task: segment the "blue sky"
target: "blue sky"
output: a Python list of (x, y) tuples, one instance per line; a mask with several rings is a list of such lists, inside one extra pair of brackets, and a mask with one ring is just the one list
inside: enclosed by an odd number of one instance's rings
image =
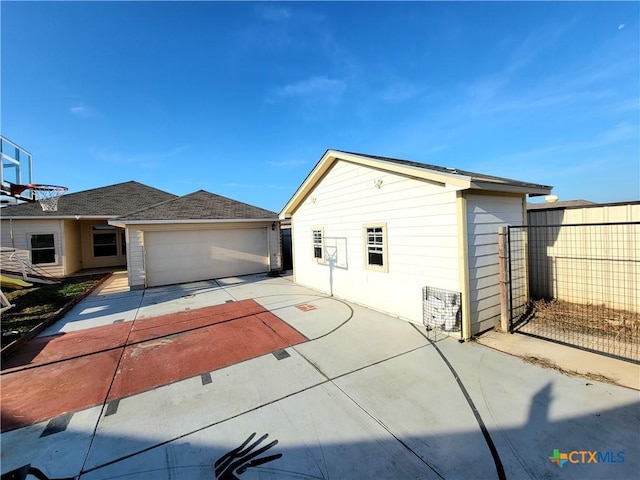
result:
[(67, 185), (72, 192), (133, 179), (180, 195), (203, 189), (276, 211), (281, 209), (327, 148), (389, 156), (551, 185), (560, 198), (610, 202), (640, 199), (640, 7), (639, 3), (551, 2), (348, 2), (0, 2), (2, 35), (1, 133), (34, 154), (34, 182)]

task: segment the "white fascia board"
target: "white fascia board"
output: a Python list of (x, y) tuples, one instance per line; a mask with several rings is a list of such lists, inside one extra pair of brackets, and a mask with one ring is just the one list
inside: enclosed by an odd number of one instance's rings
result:
[(279, 222), (281, 218), (275, 217), (273, 218), (251, 219), (191, 219), (169, 220), (110, 220), (108, 223), (115, 226), (138, 225), (151, 225), (174, 224), (206, 224), (235, 223), (258, 223)]
[(552, 187), (539, 186), (533, 185), (529, 186), (508, 184), (509, 183), (502, 183), (484, 182), (476, 181), (478, 182), (473, 182), (471, 188), (481, 190), (527, 194), (533, 196), (547, 195), (551, 193)]
[(335, 161), (337, 152), (328, 149), (323, 156), (314, 167), (278, 215), (282, 219), (290, 218), (293, 213), (315, 185), (320, 178), (325, 174)]

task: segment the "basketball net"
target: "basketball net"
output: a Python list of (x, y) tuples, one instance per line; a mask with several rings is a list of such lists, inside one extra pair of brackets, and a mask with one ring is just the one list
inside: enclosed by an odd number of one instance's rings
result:
[(43, 211), (57, 211), (58, 199), (68, 191), (67, 187), (53, 185), (35, 184), (27, 184), (25, 189), (32, 190), (35, 201), (38, 201)]

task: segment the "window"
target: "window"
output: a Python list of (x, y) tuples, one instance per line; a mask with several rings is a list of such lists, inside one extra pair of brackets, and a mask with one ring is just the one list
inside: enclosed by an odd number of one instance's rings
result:
[(315, 229), (312, 231), (313, 241), (313, 258), (323, 260), (323, 233), (322, 229)]
[(365, 259), (365, 267), (374, 270), (387, 272), (388, 270), (386, 232), (386, 224), (380, 224), (378, 225), (365, 225), (363, 229), (365, 249), (364, 255)]
[(368, 265), (384, 266), (384, 262), (383, 247), (384, 249), (383, 236), (383, 231), (382, 227), (369, 227), (367, 230), (367, 249)]
[(104, 226), (92, 226), (93, 234), (93, 256), (96, 257), (117, 256), (118, 254), (116, 228), (115, 226), (106, 225)]
[(31, 252), (31, 264), (41, 264), (54, 263), (56, 262), (55, 249), (54, 234), (36, 234), (30, 236)]

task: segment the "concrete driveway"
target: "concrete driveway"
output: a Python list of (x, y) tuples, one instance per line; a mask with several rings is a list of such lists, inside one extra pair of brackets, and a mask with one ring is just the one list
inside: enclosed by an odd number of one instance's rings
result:
[(2, 474), (30, 463), (51, 478), (113, 479), (118, 478), (180, 479), (287, 478), (349, 479), (391, 478), (524, 478), (638, 478), (640, 471), (640, 405), (638, 391), (560, 374), (474, 343), (461, 344), (446, 337), (432, 343), (423, 328), (301, 287), (286, 279), (251, 276), (129, 292), (105, 288), (88, 297), (2, 367)]

